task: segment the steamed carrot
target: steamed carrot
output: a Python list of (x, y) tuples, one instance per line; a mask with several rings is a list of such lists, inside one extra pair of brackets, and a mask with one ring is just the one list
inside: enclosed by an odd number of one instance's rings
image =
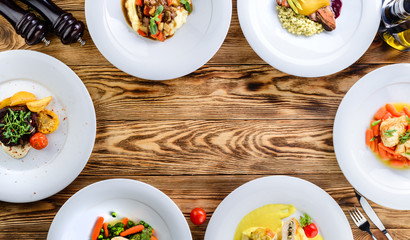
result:
[(370, 144), (370, 148), (374, 153), (375, 151), (375, 147), (376, 147), (375, 143), (376, 145), (375, 141), (371, 141)]
[(405, 161), (398, 160), (392, 159), (394, 160), (390, 160), (390, 164), (391, 166), (400, 167), (404, 167), (406, 163)]
[[(375, 136), (379, 136), (380, 132), (380, 123), (374, 126), (372, 126), (373, 134)], [(373, 120), (371, 123), (373, 124), (373, 123), (377, 121)]]
[(132, 227), (120, 233), (120, 236), (126, 236), (132, 234), (134, 234), (140, 232), (144, 229), (144, 226), (142, 225), (138, 225), (133, 227)]
[(136, 5), (139, 6), (143, 6), (143, 0), (136, 0)]
[(393, 104), (389, 103), (387, 105), (386, 103), (386, 107), (385, 105), (387, 111), (391, 113), (392, 115), (396, 117), (400, 117), (401, 115), (397, 110)]
[(367, 129), (366, 132), (366, 138), (365, 142), (366, 140), (366, 145), (369, 146), (370, 146), (371, 139), (373, 138), (373, 131), (371, 129)]
[(97, 240), (103, 225), (104, 219), (103, 217), (99, 217), (97, 220), (97, 221), (93, 230), (93, 231), (91, 239), (93, 240)]
[(408, 106), (404, 106), (403, 109), (404, 113), (409, 117), (410, 117), (410, 110), (406, 107)]
[(168, 6), (172, 6), (171, 5), (173, 1), (172, 0), (168, 0)]
[(104, 233), (104, 237), (108, 238), (107, 237), (109, 236), (108, 223), (104, 223), (103, 225)]
[(151, 9), (147, 6), (145, 6), (143, 12), (145, 16), (150, 16), (150, 13), (149, 13)]
[(379, 149), (378, 147), (380, 157), (385, 160), (388, 160), (389, 159), (388, 154), (383, 148), (380, 148), (380, 143), (379, 145)]
[(388, 119), (391, 118), (392, 118), (392, 114), (390, 112), (386, 112), (386, 113), (382, 118), (383, 121)]
[(375, 113), (374, 118), (377, 120), (379, 120), (383, 118), (387, 111), (385, 107), (384, 106), (382, 107)]
[(158, 240), (155, 236), (151, 236), (151, 240)]
[(382, 141), (381, 143), (380, 141), (379, 146), (379, 148), (381, 148), (385, 150), (387, 152), (393, 155), (394, 155), (396, 154), (394, 150), (390, 148), (385, 146)]
[(158, 21), (155, 22), (158, 24), (160, 24), (162, 22), (163, 14), (161, 13), (158, 17)]
[(139, 30), (136, 31), (141, 35), (141, 36), (146, 37), (147, 35), (148, 34), (143, 31), (139, 29)]
[(125, 229), (128, 223), (129, 220), (126, 216), (122, 221), (122, 222), (124, 225), (124, 229)]
[(157, 39), (163, 42), (165, 41), (165, 38), (162, 32), (159, 32), (158, 37), (157, 35)]
[(379, 143), (377, 137), (374, 141), (375, 143), (374, 151), (377, 155), (379, 153), (379, 149), (378, 145)]

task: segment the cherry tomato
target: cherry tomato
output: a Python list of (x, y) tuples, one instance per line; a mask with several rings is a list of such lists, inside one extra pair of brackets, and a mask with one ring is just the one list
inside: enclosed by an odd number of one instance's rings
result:
[(30, 138), (30, 145), (35, 149), (40, 150), (44, 148), (48, 145), (48, 140), (45, 134), (37, 132)]
[(206, 212), (201, 208), (195, 208), (191, 211), (190, 215), (190, 219), (192, 223), (196, 225), (200, 225), (204, 223), (206, 219)]
[(312, 224), (306, 226), (303, 228), (305, 233), (308, 238), (313, 238), (317, 236), (318, 235), (318, 231), (317, 227), (314, 223), (310, 223)]

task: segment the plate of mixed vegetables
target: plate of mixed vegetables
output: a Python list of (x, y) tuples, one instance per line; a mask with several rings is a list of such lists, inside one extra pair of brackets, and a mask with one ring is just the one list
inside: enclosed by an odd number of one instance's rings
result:
[[(111, 179), (92, 184), (84, 188), (72, 196), (61, 208), (55, 217), (50, 227), (47, 239), (52, 240), (78, 239), (83, 240), (122, 240), (126, 239), (139, 240), (192, 240), (191, 233), (187, 222), (183, 214), (174, 202), (166, 195), (154, 187), (139, 181), (127, 179)], [(76, 228), (76, 232), (71, 230)]]
[(334, 148), (337, 160), (344, 174), (353, 187), (367, 198), (380, 205), (398, 210), (410, 210), (410, 171), (409, 167), (410, 153), (409, 145), (410, 133), (409, 127), (410, 117), (410, 96), (407, 92), (410, 88), (410, 80), (408, 76), (410, 72), (410, 64), (395, 64), (378, 69), (368, 74), (355, 83), (345, 96), (340, 105), (335, 118), (333, 133)]

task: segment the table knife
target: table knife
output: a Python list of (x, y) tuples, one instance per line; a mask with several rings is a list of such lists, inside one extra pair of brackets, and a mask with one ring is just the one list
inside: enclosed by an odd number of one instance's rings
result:
[(390, 240), (394, 240), (393, 239), (387, 231), (386, 229), (377, 215), (368, 202), (357, 190), (355, 190), (356, 196), (360, 204), (367, 215), (377, 228), (384, 233), (386, 237)]

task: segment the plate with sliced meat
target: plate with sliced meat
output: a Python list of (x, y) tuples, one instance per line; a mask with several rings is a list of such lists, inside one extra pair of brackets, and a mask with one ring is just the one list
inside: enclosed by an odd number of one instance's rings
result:
[(370, 0), (261, 0), (249, 1), (245, 0), (238, 0), (238, 12), (241, 28), (247, 40), (253, 49), (262, 59), (273, 67), (281, 71), (292, 75), (304, 77), (318, 77), (333, 74), (345, 69), (358, 60), (366, 51), (371, 44), (376, 34), (380, 22), (381, 2)]

